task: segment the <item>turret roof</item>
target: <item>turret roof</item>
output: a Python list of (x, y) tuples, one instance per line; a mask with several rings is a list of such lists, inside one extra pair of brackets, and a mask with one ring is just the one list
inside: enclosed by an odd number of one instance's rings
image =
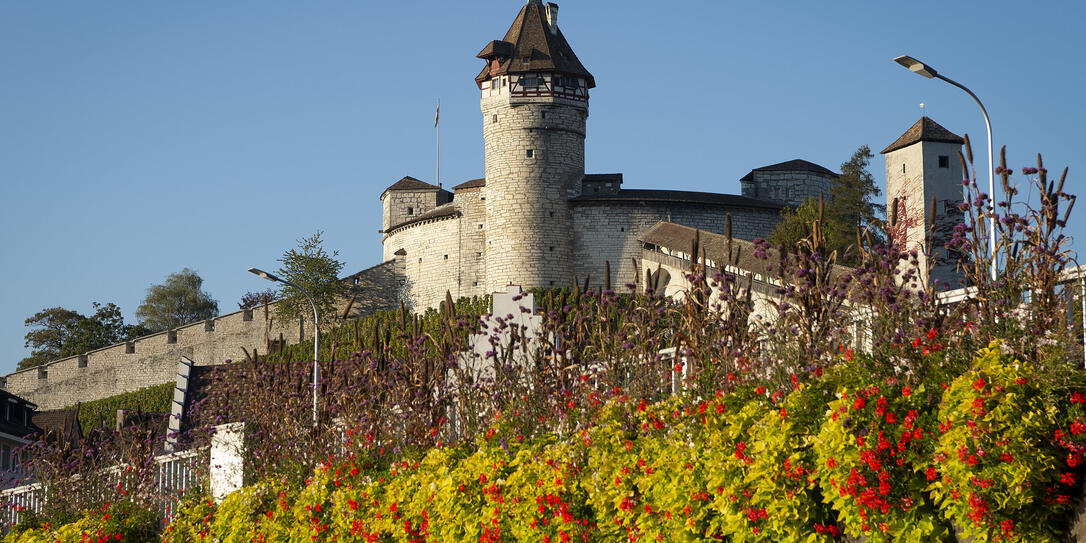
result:
[(886, 148), (879, 153), (885, 154), (922, 141), (942, 142), (946, 143), (963, 144), (965, 139), (953, 133), (926, 116), (923, 116), (901, 136)]
[[(581, 63), (556, 25), (553, 33), (547, 20), (546, 7), (538, 0), (529, 0), (523, 7), (502, 40), (491, 41), (477, 56), (488, 61), (498, 59), (500, 64), (494, 70), (489, 62), (475, 79), (478, 83), (498, 75), (540, 72), (557, 72), (566, 75), (585, 78), (588, 89), (595, 86), (594, 78)], [(553, 5), (552, 9), (557, 10), (557, 5)]]
[(405, 190), (413, 190), (417, 191), (422, 190), (442, 190), (441, 187), (424, 182), (409, 176), (406, 176), (390, 186), (381, 194), (380, 198), (383, 199), (385, 195), (390, 191)]
[(802, 159), (801, 158), (775, 164), (756, 168), (744, 176), (740, 181), (748, 181), (753, 179), (754, 172), (773, 171), (789, 171), (793, 172), (797, 171), (818, 173), (837, 178), (838, 174), (820, 165)]
[(486, 184), (485, 178), (481, 178), (477, 179), (474, 179), (460, 184), (453, 187), (453, 190), (456, 191), (467, 189), (484, 187)]

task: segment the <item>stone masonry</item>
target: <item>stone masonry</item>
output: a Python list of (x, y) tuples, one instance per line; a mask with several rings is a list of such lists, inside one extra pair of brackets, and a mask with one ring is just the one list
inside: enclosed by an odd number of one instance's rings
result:
[(573, 273), (571, 265), (572, 253), (570, 243), (572, 220), (568, 198), (575, 195), (584, 171), (584, 144), (587, 107), (557, 104), (517, 104), (510, 97), (483, 98), (482, 104), (486, 163), (486, 266), (488, 291), (499, 291), (512, 282), (527, 288), (539, 286), (562, 286), (570, 283)]
[[(952, 235), (954, 227), (963, 221), (963, 214), (956, 206), (964, 200), (961, 182), (963, 175), (959, 154), (963, 139), (940, 126), (929, 118), (924, 117), (885, 150), (887, 190), (887, 214), (893, 216), (892, 207), (897, 204), (896, 223), (890, 229), (890, 234), (909, 251), (917, 251), (923, 282), (927, 283), (927, 264), (930, 258), (935, 260), (930, 279), (938, 279), (938, 290), (954, 289), (963, 286), (962, 277), (956, 268), (956, 256), (948, 253), (945, 245)], [(928, 240), (928, 227), (933, 198), (935, 202), (936, 225), (932, 238)]]
[[(234, 312), (207, 320), (48, 363), (42, 366), (12, 373), (3, 378), (5, 390), (35, 403), (42, 410), (57, 409), (169, 382), (174, 382), (180, 357), (186, 356), (200, 366), (223, 364), (231, 360), (244, 360), (247, 352), (266, 352), (268, 342), (282, 339), (289, 345), (312, 337), (311, 323), (294, 321), (282, 322), (275, 318), (274, 302), (271, 306)], [(350, 315), (355, 317), (398, 306), (397, 294), (402, 290), (402, 276), (394, 261), (375, 266), (347, 278), (348, 286), (355, 298)]]

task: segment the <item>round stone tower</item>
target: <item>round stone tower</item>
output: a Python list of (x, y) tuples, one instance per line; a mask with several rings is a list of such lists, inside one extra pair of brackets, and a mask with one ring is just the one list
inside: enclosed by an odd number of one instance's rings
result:
[(486, 240), (485, 245), (486, 288), (490, 292), (504, 291), (509, 283), (530, 287), (565, 286), (572, 284), (572, 218), (568, 199), (579, 194), (584, 171), (584, 144), (588, 104), (588, 89), (594, 87), (594, 79), (577, 58), (557, 26), (558, 6), (550, 2), (545, 6), (538, 0), (528, 0), (503, 39), (492, 41), (476, 56), (488, 62), (476, 79), (480, 89), (485, 147)]

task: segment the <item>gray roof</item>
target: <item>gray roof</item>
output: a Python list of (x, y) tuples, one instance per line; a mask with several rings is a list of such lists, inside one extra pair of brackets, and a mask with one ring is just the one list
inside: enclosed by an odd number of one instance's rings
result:
[(886, 148), (879, 153), (885, 154), (922, 141), (940, 142), (958, 144), (963, 144), (965, 139), (951, 132), (926, 116), (923, 116), (901, 136)]
[(616, 182), (621, 185), (623, 181), (623, 173), (610, 173), (608, 174), (586, 174), (583, 178), (583, 182)]
[(753, 179), (755, 172), (781, 171), (800, 172), (809, 172), (822, 174), (837, 178), (838, 174), (820, 165), (801, 159), (795, 159), (788, 161), (753, 169), (740, 180), (743, 181), (748, 181)]
[(541, 2), (529, 1), (521, 10), (503, 39), (489, 42), (477, 56), (489, 62), (475, 79), (480, 83), (497, 75), (543, 72), (552, 72), (584, 78), (589, 89), (595, 86), (594, 78), (581, 63), (559, 29), (555, 33), (551, 32), (546, 18), (545, 9)]
[(616, 194), (601, 194), (583, 195), (570, 199), (574, 203), (609, 202), (648, 202), (677, 203), (716, 206), (761, 208), (778, 210), (783, 208), (782, 204), (737, 195), (701, 192), (665, 190), (620, 189)]

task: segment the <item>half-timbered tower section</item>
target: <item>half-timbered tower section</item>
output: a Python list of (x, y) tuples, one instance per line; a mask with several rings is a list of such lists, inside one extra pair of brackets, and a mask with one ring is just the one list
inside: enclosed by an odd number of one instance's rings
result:
[(486, 214), (487, 231), (485, 253), (487, 290), (502, 291), (512, 282), (525, 288), (568, 285), (573, 278), (571, 243), (572, 218), (568, 199), (578, 194), (584, 173), (584, 147), (589, 89), (595, 86), (594, 79), (577, 58), (558, 26), (558, 5), (530, 0), (521, 10), (502, 40), (490, 41), (477, 56), (487, 62), (475, 80), (480, 88), (485, 146)]

